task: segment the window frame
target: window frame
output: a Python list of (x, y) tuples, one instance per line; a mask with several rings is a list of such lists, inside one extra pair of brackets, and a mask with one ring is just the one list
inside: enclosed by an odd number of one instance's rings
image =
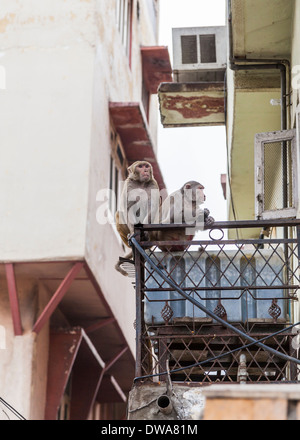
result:
[[(128, 164), (125, 153), (120, 136), (115, 129), (112, 123), (110, 125), (110, 142), (111, 146), (110, 151), (109, 179), (108, 186), (110, 190), (109, 197), (109, 210), (113, 218), (118, 208), (118, 201), (120, 196), (121, 190), (121, 182), (125, 180), (127, 176), (127, 172)], [(115, 196), (114, 200), (111, 199), (111, 191), (115, 191)]]
[[(259, 133), (255, 135), (255, 161), (254, 165), (255, 171), (255, 214), (258, 219), (272, 219), (296, 217), (298, 205), (298, 180), (297, 176), (298, 170), (297, 154), (296, 131), (294, 128), (289, 130), (283, 130), (271, 132)], [(292, 172), (292, 207), (270, 210), (264, 209), (265, 192), (264, 187), (264, 145), (267, 143), (283, 142), (286, 141), (291, 141), (291, 161), (293, 165)]]
[(121, 40), (123, 46), (126, 54), (129, 60), (129, 64), (131, 67), (131, 57), (132, 35), (132, 18), (133, 4), (133, 0), (116, 0), (116, 24)]

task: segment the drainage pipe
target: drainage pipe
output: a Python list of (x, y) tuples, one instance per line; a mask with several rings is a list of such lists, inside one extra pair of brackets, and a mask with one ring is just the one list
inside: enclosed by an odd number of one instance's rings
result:
[(168, 395), (164, 394), (164, 395), (159, 396), (157, 400), (157, 405), (160, 411), (161, 412), (166, 415), (170, 414), (172, 412), (173, 408), (173, 406), (171, 400)]

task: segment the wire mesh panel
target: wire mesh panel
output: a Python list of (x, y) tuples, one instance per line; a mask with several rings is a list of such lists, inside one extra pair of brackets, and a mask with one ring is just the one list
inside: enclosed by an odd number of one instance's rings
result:
[(282, 142), (263, 143), (264, 153), (264, 210), (276, 210), (293, 207), (293, 178), (292, 180), (293, 173), (292, 166), (293, 168), (291, 146), (291, 141), (286, 141)]
[(297, 159), (297, 144), (295, 140), (296, 135), (295, 130), (286, 130), (282, 131), (265, 133), (260, 133), (255, 136), (255, 166), (256, 174), (255, 185), (256, 213), (257, 217), (262, 219), (295, 217), (298, 204), (298, 182)]
[(292, 321), (291, 311), (296, 300), (300, 284), (299, 257), (299, 237), (286, 239), (277, 238), (244, 240), (212, 240), (184, 242), (183, 251), (172, 252), (172, 246), (168, 250), (167, 242), (145, 242), (147, 261), (139, 255), (141, 276), (136, 287), (142, 308), (140, 334), (136, 336), (140, 346), (141, 356), (138, 360), (138, 375), (154, 377), (164, 380), (169, 368), (172, 380), (209, 382), (218, 381), (235, 382), (239, 381), (240, 355), (246, 355), (248, 380), (253, 382), (268, 381), (298, 381), (300, 371), (298, 366), (253, 344), (249, 347), (244, 347), (247, 342), (240, 334), (221, 325), (217, 317), (250, 335), (257, 340), (263, 338), (270, 347), (283, 354), (297, 357), (298, 351), (293, 345), (295, 334), (292, 330), (286, 331)]

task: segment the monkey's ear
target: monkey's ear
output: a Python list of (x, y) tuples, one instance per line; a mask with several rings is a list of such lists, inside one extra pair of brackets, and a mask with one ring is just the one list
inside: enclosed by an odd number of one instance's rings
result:
[(133, 177), (135, 170), (135, 166), (136, 164), (135, 163), (131, 165), (127, 168), (128, 176), (129, 178), (133, 178)]

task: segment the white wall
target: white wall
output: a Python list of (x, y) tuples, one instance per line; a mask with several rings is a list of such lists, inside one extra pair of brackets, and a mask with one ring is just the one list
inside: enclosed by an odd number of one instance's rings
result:
[(89, 41), (91, 20), (86, 20), (88, 13), (88, 2), (84, 9), (80, 2), (42, 1), (27, 1), (22, 3), (4, 0), (1, 5), (2, 16), (0, 27), (1, 62), (6, 72), (6, 89), (0, 92), (1, 123), (0, 136), (1, 153), (0, 168), (0, 230), (5, 232), (0, 234), (0, 260), (22, 260), (62, 258), (75, 258), (84, 254), (84, 237), (87, 205), (89, 150), (92, 101), (94, 50)]
[[(123, 251), (120, 241), (111, 225), (98, 225), (96, 218), (96, 212), (99, 205), (96, 200), (97, 191), (108, 186), (110, 146), (109, 117), (109, 101), (141, 102), (142, 78), (140, 46), (157, 44), (146, 0), (140, 0), (140, 20), (137, 19), (137, 2), (134, 0), (132, 38), (132, 61), (130, 67), (115, 24), (115, 0), (2, 0), (0, 15), (0, 65), (4, 67), (6, 75), (6, 88), (0, 91), (0, 261), (13, 261), (54, 260), (86, 258), (134, 354), (135, 351), (135, 335), (133, 327), (135, 316), (135, 295), (131, 280), (123, 277), (114, 269), (115, 263)], [(152, 97), (152, 107), (150, 117), (150, 130), (152, 138), (156, 140), (157, 110), (157, 97)]]

